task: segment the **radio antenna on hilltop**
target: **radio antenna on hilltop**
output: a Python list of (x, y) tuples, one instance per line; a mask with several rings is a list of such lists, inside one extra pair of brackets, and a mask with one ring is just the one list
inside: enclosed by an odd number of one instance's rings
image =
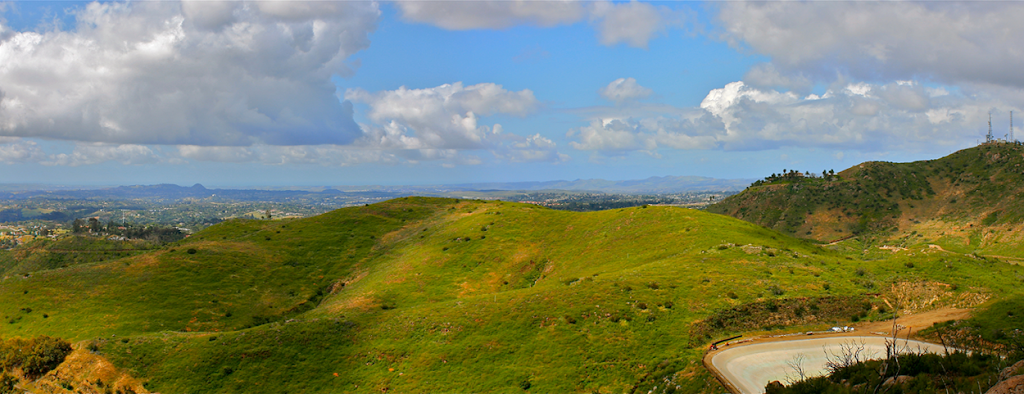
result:
[(988, 130), (988, 134), (986, 136), (986, 143), (991, 143), (993, 140), (992, 129), (991, 116), (991, 112), (989, 112)]
[(1013, 133), (1013, 119), (1012, 114), (1013, 116), (1013, 112), (1011, 109), (1010, 114), (1010, 142), (1015, 142), (1014, 136)]

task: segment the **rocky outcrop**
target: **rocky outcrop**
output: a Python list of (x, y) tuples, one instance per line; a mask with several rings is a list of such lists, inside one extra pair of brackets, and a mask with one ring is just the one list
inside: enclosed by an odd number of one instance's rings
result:
[(986, 392), (986, 394), (1024, 394), (1024, 375), (1017, 375), (1001, 381)]

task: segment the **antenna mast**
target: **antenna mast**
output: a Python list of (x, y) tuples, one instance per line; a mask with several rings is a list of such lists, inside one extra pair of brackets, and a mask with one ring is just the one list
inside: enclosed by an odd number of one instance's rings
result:
[(1014, 136), (1013, 133), (1013, 119), (1012, 114), (1013, 116), (1013, 112), (1011, 109), (1010, 114), (1010, 142), (1015, 142)]
[(991, 117), (991, 112), (989, 112), (988, 130), (988, 134), (986, 136), (986, 143), (991, 143), (993, 140), (992, 130)]

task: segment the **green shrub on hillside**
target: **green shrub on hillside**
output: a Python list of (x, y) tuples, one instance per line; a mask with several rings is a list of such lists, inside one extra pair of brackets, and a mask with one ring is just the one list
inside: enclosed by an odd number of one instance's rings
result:
[(19, 367), (28, 376), (38, 377), (57, 367), (72, 350), (70, 343), (65, 340), (44, 335), (29, 339), (15, 338), (3, 341), (0, 345), (0, 366), (5, 371), (10, 371)]

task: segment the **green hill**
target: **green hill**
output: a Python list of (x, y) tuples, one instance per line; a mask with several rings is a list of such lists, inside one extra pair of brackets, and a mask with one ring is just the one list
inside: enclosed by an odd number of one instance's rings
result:
[(1017, 258), (1024, 257), (1024, 250), (1018, 247), (1024, 239), (1020, 234), (1024, 227), (1024, 205), (1020, 199), (1024, 192), (1024, 148), (1021, 144), (997, 142), (959, 151), (940, 159), (907, 163), (867, 162), (830, 176), (809, 177), (797, 174), (778, 175), (756, 183), (744, 191), (706, 208), (710, 212), (725, 214), (799, 237), (829, 242), (858, 235), (896, 246), (931, 243), (951, 250)]
[[(145, 384), (134, 389), (171, 393), (196, 392), (648, 392), (722, 392), (722, 388), (700, 364), (702, 351), (712, 339), (736, 333), (796, 327), (822, 327), (838, 321), (887, 318), (894, 308), (902, 312), (944, 306), (975, 306), (990, 300), (1020, 296), (1021, 267), (926, 247), (897, 253), (863, 255), (828, 248), (729, 217), (675, 207), (643, 207), (584, 213), (557, 211), (526, 204), (427, 198), (403, 198), (373, 205), (343, 209), (307, 219), (272, 221), (236, 220), (215, 225), (187, 239), (144, 254), (23, 274), (6, 274), (0, 283), (0, 338), (46, 335), (70, 339), (81, 351), (107, 360)], [(99, 391), (113, 387), (81, 371), (78, 379), (47, 386), (51, 392), (73, 392), (62, 385)]]

